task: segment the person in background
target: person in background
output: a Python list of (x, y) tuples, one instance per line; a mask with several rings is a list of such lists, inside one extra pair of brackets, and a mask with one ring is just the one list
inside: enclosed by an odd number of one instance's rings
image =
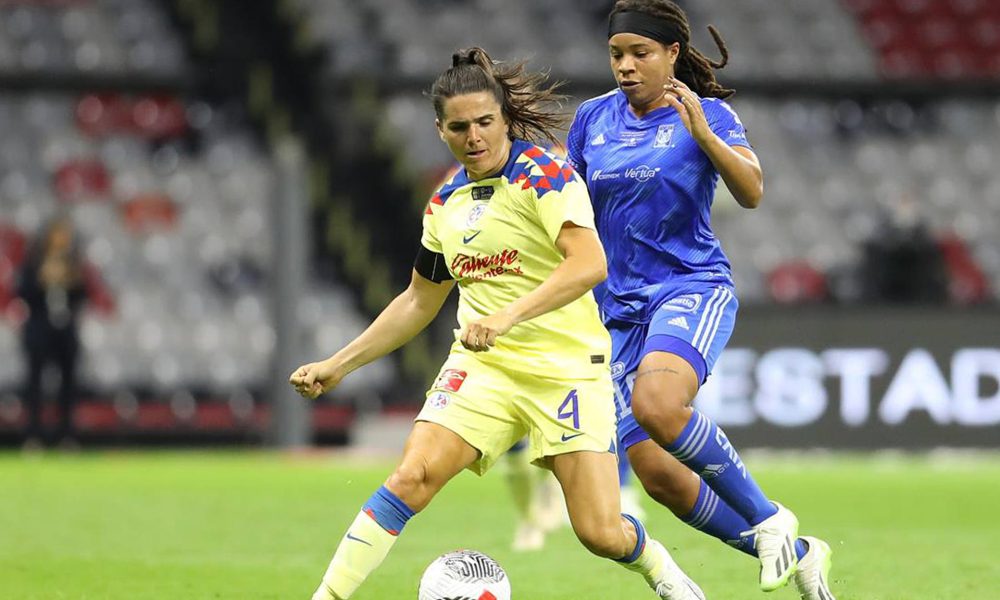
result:
[[(78, 238), (69, 215), (58, 215), (44, 226), (31, 247), (18, 277), (17, 294), (27, 306), (28, 315), (23, 328), (23, 345), (27, 365), (24, 394), (28, 417), (25, 439), (25, 449), (40, 448), (44, 443), (58, 444), (66, 450), (79, 447), (74, 426), (74, 409), (76, 401), (76, 372), (79, 354), (78, 321), (87, 298), (87, 291), (84, 266), (80, 253)], [(50, 435), (45, 434), (42, 424), (44, 377), (49, 366), (54, 366), (59, 375), (57, 402), (59, 417), (57, 429)]]
[(917, 204), (908, 192), (902, 192), (890, 198), (880, 220), (879, 226), (872, 237), (865, 242), (862, 275), (864, 298), (868, 302), (943, 304), (948, 300), (948, 277), (942, 251), (919, 212)]

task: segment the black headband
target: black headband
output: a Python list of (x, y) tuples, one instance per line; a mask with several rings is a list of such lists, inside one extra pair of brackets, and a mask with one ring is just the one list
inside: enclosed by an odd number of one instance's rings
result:
[(609, 19), (608, 39), (619, 33), (632, 33), (652, 39), (668, 46), (674, 43), (680, 43), (680, 54), (684, 55), (687, 45), (680, 27), (670, 21), (640, 12), (632, 11), (623, 11), (612, 14)]

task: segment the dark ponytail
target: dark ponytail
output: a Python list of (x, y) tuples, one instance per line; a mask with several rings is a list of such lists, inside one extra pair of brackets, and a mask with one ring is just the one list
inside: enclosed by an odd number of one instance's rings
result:
[(526, 72), (525, 61), (511, 64), (493, 61), (484, 49), (477, 47), (457, 51), (452, 57), (452, 66), (437, 78), (429, 93), (438, 119), (444, 119), (444, 101), (455, 96), (483, 92), (490, 92), (501, 107), (503, 115), (509, 126), (511, 137), (536, 142), (548, 141), (556, 144), (558, 140), (554, 132), (565, 127), (566, 117), (561, 111), (561, 102), (565, 97), (554, 92), (562, 82), (545, 87), (548, 77), (547, 73)]

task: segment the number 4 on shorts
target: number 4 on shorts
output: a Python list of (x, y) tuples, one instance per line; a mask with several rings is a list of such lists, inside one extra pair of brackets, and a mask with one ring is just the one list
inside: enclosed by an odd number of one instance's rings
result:
[(580, 426), (579, 422), (578, 401), (577, 389), (573, 389), (569, 393), (558, 409), (557, 419), (567, 419), (572, 417), (573, 421), (573, 428), (579, 430)]

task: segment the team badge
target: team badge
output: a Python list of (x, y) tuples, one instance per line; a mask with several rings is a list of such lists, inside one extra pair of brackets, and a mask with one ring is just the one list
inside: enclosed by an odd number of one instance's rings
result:
[(450, 403), (450, 397), (447, 393), (441, 392), (437, 392), (430, 395), (427, 400), (427, 405), (431, 408), (438, 409), (438, 410), (446, 408)]
[(664, 125), (660, 125), (658, 128), (654, 139), (653, 148), (664, 148), (671, 147), (672, 136), (675, 128), (675, 124), (668, 124)]
[(467, 376), (467, 372), (454, 369), (446, 369), (439, 375), (434, 384), (432, 389), (440, 389), (454, 392), (458, 392)]
[(466, 227), (472, 227), (481, 218), (488, 208), (488, 204), (476, 204), (470, 211), (467, 217)]

